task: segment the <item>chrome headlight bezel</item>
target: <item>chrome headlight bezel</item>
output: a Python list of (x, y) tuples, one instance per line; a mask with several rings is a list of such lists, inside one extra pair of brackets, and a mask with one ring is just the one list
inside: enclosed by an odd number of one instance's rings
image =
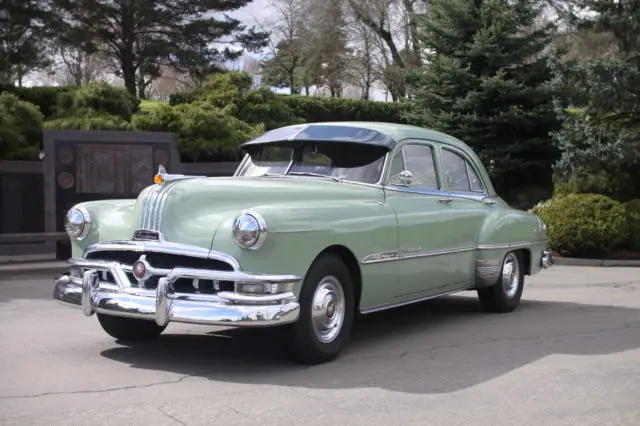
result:
[(259, 248), (263, 245), (267, 235), (267, 227), (266, 222), (264, 219), (259, 213), (251, 211), (243, 211), (235, 220), (233, 226), (233, 234), (235, 243), (240, 247), (244, 249), (254, 250)]
[(68, 236), (75, 239), (80, 240), (84, 239), (89, 234), (91, 227), (91, 218), (87, 209), (81, 206), (77, 206), (70, 209), (66, 214), (64, 224), (65, 230)]

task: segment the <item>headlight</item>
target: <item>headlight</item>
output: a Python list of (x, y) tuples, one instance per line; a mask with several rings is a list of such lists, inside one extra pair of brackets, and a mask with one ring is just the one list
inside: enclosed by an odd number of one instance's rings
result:
[(542, 232), (543, 234), (547, 234), (547, 226), (542, 219), (538, 216), (539, 228), (541, 233)]
[(237, 245), (245, 249), (256, 249), (262, 246), (267, 234), (267, 228), (266, 223), (263, 217), (257, 213), (253, 212), (242, 212), (236, 219), (234, 223), (233, 230), (234, 238)]
[(75, 238), (81, 240), (87, 236), (91, 227), (91, 221), (89, 213), (84, 207), (72, 207), (67, 213), (65, 217), (65, 231), (71, 238)]

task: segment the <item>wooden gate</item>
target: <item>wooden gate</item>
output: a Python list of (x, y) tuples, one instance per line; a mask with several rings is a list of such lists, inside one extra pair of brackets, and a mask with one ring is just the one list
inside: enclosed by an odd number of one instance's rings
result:
[(43, 135), (45, 192), (45, 232), (64, 232), (64, 218), (66, 211), (76, 203), (93, 200), (137, 197), (140, 191), (153, 182), (153, 177), (159, 165), (164, 165), (169, 171), (180, 163), (174, 134), (161, 132), (105, 131), (45, 131)]

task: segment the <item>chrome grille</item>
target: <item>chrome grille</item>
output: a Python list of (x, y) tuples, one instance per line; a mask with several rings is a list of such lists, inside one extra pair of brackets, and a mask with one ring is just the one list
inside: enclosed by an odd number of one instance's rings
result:
[[(103, 251), (93, 251), (87, 254), (86, 259), (97, 260), (115, 261), (121, 264), (132, 286), (148, 289), (156, 289), (158, 281), (164, 275), (153, 275), (140, 283), (132, 274), (133, 264), (144, 255), (147, 262), (154, 268), (168, 271), (176, 267), (229, 271), (234, 271), (234, 266), (221, 260), (192, 257), (193, 256), (144, 251), (101, 250)], [(173, 284), (173, 291), (180, 293), (214, 294), (220, 291), (234, 291), (234, 283), (230, 281), (219, 281), (184, 278), (179, 278)], [(101, 281), (116, 284), (112, 275), (108, 272), (101, 272)]]

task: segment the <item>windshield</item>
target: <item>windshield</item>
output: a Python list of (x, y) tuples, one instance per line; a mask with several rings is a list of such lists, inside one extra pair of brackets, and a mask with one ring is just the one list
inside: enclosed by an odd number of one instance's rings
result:
[(293, 144), (289, 143), (275, 144), (266, 144), (253, 148), (247, 161), (238, 172), (238, 176), (304, 175), (309, 176), (327, 177), (365, 183), (376, 183), (380, 179), (385, 158), (386, 150), (376, 146), (343, 142), (322, 142), (318, 143)]

